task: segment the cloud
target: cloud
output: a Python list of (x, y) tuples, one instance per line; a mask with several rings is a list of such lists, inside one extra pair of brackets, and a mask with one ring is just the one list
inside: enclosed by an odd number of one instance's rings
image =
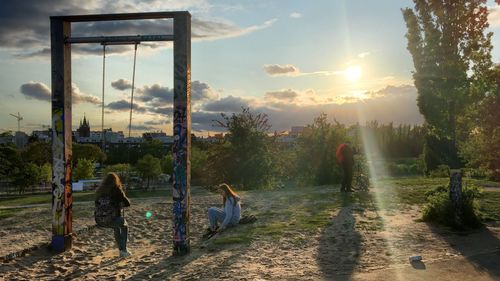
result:
[(27, 98), (30, 99), (35, 99), (50, 102), (51, 100), (51, 91), (49, 87), (43, 83), (31, 81), (22, 85), (21, 84), (20, 90), (23, 95)]
[(360, 58), (362, 59), (370, 55), (372, 54), (369, 52), (363, 52), (357, 55), (359, 59)]
[(144, 121), (144, 124), (147, 125), (164, 125), (169, 123), (168, 120), (164, 119), (166, 120), (156, 120)]
[(289, 15), (291, 17), (289, 18), (297, 19), (302, 17), (302, 14), (297, 12), (294, 12)]
[(172, 116), (173, 114), (173, 107), (149, 107), (148, 110), (151, 113), (158, 114), (166, 116)]
[(278, 19), (272, 19), (268, 20), (261, 24), (257, 25), (253, 25), (246, 27), (239, 27), (231, 23), (222, 21), (207, 20), (203, 20), (195, 18), (192, 18), (192, 36), (195, 41), (208, 40), (213, 40), (236, 37), (242, 36), (253, 32), (271, 27)]
[[(156, 127), (152, 126), (142, 125), (136, 125), (132, 124), (131, 129), (135, 131), (149, 131), (156, 130)], [(127, 130), (129, 126), (127, 124)]]
[(269, 65), (267, 64), (263, 66), (264, 71), (269, 75), (272, 76), (296, 76), (300, 74), (300, 70), (296, 67), (290, 64), (282, 65), (275, 64), (271, 64)]
[(283, 89), (285, 90), (273, 91), (265, 93), (265, 99), (271, 100), (275, 100), (292, 101), (299, 95), (297, 91), (290, 89)]
[(204, 111), (215, 112), (236, 112), (241, 111), (242, 106), (243, 107), (248, 107), (250, 103), (246, 100), (240, 97), (229, 96), (219, 100), (206, 103), (202, 108)]
[[(262, 112), (268, 115), (273, 130), (283, 130), (290, 129), (291, 126), (309, 124), (322, 112), (327, 113), (331, 121), (334, 118), (342, 123), (349, 124), (353, 124), (357, 122), (363, 123), (367, 120), (377, 120), (381, 123), (386, 123), (390, 122), (412, 124), (422, 124), (424, 120), (418, 109), (416, 101), (417, 95), (417, 91), (415, 87), (410, 85), (404, 85), (400, 86), (389, 86), (376, 91), (365, 91), (366, 99), (361, 99), (358, 97), (351, 97), (349, 102), (340, 103), (338, 99), (334, 99), (330, 101), (326, 98), (314, 94), (319, 102), (306, 104), (294, 101), (293, 103), (283, 102), (270, 104), (265, 103), (250, 110)], [(307, 91), (303, 92), (293, 90), (299, 94), (295, 99), (299, 100), (305, 96)], [(344, 99), (349, 99), (348, 95)]]
[[(259, 24), (247, 26), (239, 26), (226, 20), (215, 18), (211, 19), (201, 18), (195, 16), (211, 9), (212, 5), (205, 0), (188, 0), (184, 1), (164, 0), (158, 0), (140, 1), (136, 0), (108, 1), (96, 0), (84, 2), (74, 0), (26, 0), (22, 1), (8, 1), (2, 4), (0, 11), (0, 48), (8, 48), (17, 51), (14, 57), (25, 58), (41, 57), (50, 58), (50, 24), (49, 17), (55, 15), (94, 14), (113, 13), (117, 11), (138, 12), (169, 10), (188, 10), (194, 14), (191, 24), (193, 41), (212, 40), (242, 36), (272, 26), (276, 19), (272, 19)], [(146, 29), (149, 34), (171, 34), (173, 30), (173, 21), (169, 19), (161, 20), (113, 21), (101, 22), (85, 22), (72, 24), (72, 36), (89, 36), (143, 34)], [(74, 45), (72, 49), (74, 54), (91, 54), (98, 55), (102, 54), (102, 48), (96, 44), (92, 45)], [(108, 50), (108, 54), (128, 52), (132, 49), (125, 46), (114, 46)], [(142, 48), (154, 49), (171, 45), (156, 43), (141, 44)]]
[(72, 86), (72, 103), (75, 104), (82, 103), (101, 104), (101, 100), (98, 97), (90, 95), (84, 93), (77, 87), (75, 83), (73, 83)]
[(488, 21), (490, 25), (490, 27), (494, 28), (496, 27), (500, 27), (500, 5), (496, 5), (492, 7), (489, 7), (489, 10)]
[(171, 88), (163, 86), (159, 84), (154, 84), (151, 86), (144, 86), (143, 88), (137, 89), (138, 94), (141, 94), (136, 98), (143, 102), (148, 103), (152, 106), (161, 106), (173, 104), (174, 91)]
[(125, 79), (118, 79), (120, 80), (113, 81), (111, 84), (112, 87), (116, 89), (121, 91), (133, 88), (131, 82)]
[(292, 77), (300, 76), (319, 75), (323, 76), (338, 75), (344, 74), (344, 71), (335, 71), (325, 70), (310, 72), (301, 72), (296, 66), (289, 64), (284, 65), (274, 64), (267, 64), (263, 66), (264, 71), (270, 76), (274, 77), (279, 76), (294, 76)]
[[(112, 102), (107, 105), (106, 107), (111, 110), (116, 111), (129, 111), (130, 109), (130, 102), (125, 100), (121, 100), (113, 102)], [(136, 103), (134, 103), (133, 106), (133, 111), (135, 112), (144, 113), (146, 112), (146, 108), (142, 107)]]
[(197, 81), (192, 81), (191, 86), (191, 99), (193, 103), (196, 102), (211, 100), (217, 100), (219, 96), (219, 94), (212, 88), (206, 83), (202, 82), (195, 80)]
[[(20, 91), (26, 98), (31, 99), (35, 99), (43, 101), (50, 102), (52, 94), (51, 90), (48, 86), (43, 83), (39, 82), (30, 81), (30, 82), (24, 84), (20, 86)], [(74, 104), (83, 103), (100, 104), (101, 100), (97, 97), (83, 93), (77, 86), (74, 82), (72, 85), (72, 103)]]
[[(192, 129), (198, 131), (224, 131), (224, 129), (220, 127), (216, 126), (214, 120), (222, 120), (221, 114), (220, 113), (210, 112), (192, 112), (191, 116), (192, 118)], [(238, 110), (241, 111), (241, 108)]]
[[(222, 120), (220, 113), (232, 114), (241, 112), (243, 107), (250, 107), (251, 112), (267, 114), (272, 127), (270, 131), (277, 130), (281, 131), (289, 129), (293, 126), (310, 124), (321, 112), (327, 113), (330, 121), (335, 119), (342, 123), (351, 124), (358, 122), (363, 123), (367, 120), (377, 120), (381, 123), (395, 122), (396, 123), (419, 124), (423, 123), (423, 117), (419, 112), (416, 102), (417, 94), (416, 88), (411, 85), (402, 85), (398, 86), (387, 86), (379, 90), (354, 92), (338, 96), (319, 94), (313, 89), (298, 90), (290, 88), (266, 92), (261, 99), (249, 99), (238, 96), (229, 96), (215, 100), (207, 100), (198, 108), (193, 108), (191, 115), (192, 130), (197, 132), (206, 131), (223, 131), (223, 128), (215, 126), (214, 120)], [(139, 108), (140, 111), (155, 116), (153, 120), (143, 122), (144, 130), (152, 130), (148, 127), (162, 126), (171, 123), (171, 117), (173, 113), (173, 106), (154, 107), (149, 102)], [(130, 104), (124, 100), (109, 104), (108, 109), (128, 111)]]

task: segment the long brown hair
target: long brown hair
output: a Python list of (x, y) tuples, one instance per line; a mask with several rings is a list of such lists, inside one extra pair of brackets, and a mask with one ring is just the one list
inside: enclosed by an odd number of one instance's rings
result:
[(225, 205), (226, 200), (228, 196), (232, 197), (234, 202), (236, 203), (240, 198), (238, 195), (228, 184), (224, 183), (219, 185), (219, 188), (224, 191), (223, 200), (223, 205)]
[(99, 188), (97, 189), (96, 194), (99, 195), (108, 195), (112, 196), (122, 191), (122, 184), (119, 177), (116, 173), (112, 172), (109, 172), (104, 178)]

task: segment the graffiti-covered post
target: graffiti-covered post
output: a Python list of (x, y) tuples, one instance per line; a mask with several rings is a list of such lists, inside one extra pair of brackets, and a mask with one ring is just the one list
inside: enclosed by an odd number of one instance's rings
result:
[(174, 114), (173, 131), (174, 135), (173, 154), (173, 165), (174, 169), (173, 178), (173, 251), (174, 255), (180, 255), (188, 253), (190, 249), (189, 232), (190, 206), (190, 164), (191, 130), (191, 110), (190, 106), (191, 88), (191, 28), (190, 23), (191, 17), (189, 12), (175, 14), (174, 20)]
[(450, 189), (449, 198), (452, 203), (454, 208), (455, 224), (460, 225), (462, 224), (462, 175), (460, 169), (451, 169), (450, 172)]
[(51, 18), (51, 49), (52, 81), (51, 85), (52, 89), (52, 194), (52, 238), (51, 245), (53, 250), (57, 252), (62, 252), (70, 248), (72, 243), (72, 198), (71, 175), (71, 150), (72, 150), (71, 111), (71, 45), (64, 42), (65, 38), (70, 36), (71, 31), (70, 22), (55, 18)]

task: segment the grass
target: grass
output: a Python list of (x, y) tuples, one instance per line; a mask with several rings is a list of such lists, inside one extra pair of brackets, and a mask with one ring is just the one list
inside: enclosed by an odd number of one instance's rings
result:
[(500, 221), (500, 192), (484, 192), (483, 196), (480, 200), (480, 210), (483, 214), (483, 218), (488, 221)]
[[(347, 195), (336, 192), (338, 187), (327, 186), (307, 187), (295, 186), (266, 191), (247, 191), (241, 192), (248, 206), (248, 211), (258, 217), (257, 223), (249, 225), (243, 225), (217, 239), (232, 244), (247, 243), (253, 239), (272, 239), (297, 232), (308, 233), (314, 233), (328, 226), (336, 211), (341, 206), (355, 205), (358, 209), (376, 211), (382, 209), (394, 211), (396, 215), (398, 209), (404, 208), (408, 205), (416, 205), (423, 206), (426, 202), (425, 193), (441, 185), (447, 185), (449, 178), (434, 178), (410, 177), (402, 178), (387, 179), (380, 181), (379, 191), (369, 193), (359, 192)], [(485, 191), (480, 201), (480, 209), (483, 214), (484, 219), (500, 221), (500, 192)], [(51, 204), (51, 194), (38, 194), (18, 197), (0, 198), (0, 206), (12, 206), (38, 204)], [(171, 189), (163, 189), (154, 191), (132, 190), (126, 191), (129, 198), (170, 197)], [(94, 201), (94, 192), (78, 192), (73, 194), (74, 202)], [(485, 187), (500, 186), (500, 183), (481, 180), (465, 179), (465, 185), (473, 184)], [(380, 228), (378, 220), (370, 220), (365, 223), (361, 222), (359, 227), (369, 230), (375, 230)], [(16, 210), (0, 210), (0, 219), (16, 215)], [(197, 199), (193, 198), (193, 203)]]
[(0, 220), (14, 216), (14, 215), (18, 214), (19, 210), (20, 209), (6, 209), (4, 210), (0, 209)]
[[(31, 205), (38, 204), (50, 204), (52, 199), (52, 194), (38, 194), (36, 195), (30, 195), (0, 198), (0, 206), (4, 207), (17, 206)], [(130, 190), (126, 192), (129, 198), (141, 198), (160, 197), (164, 197), (169, 198), (171, 195), (171, 191), (168, 189), (163, 189), (161, 190), (150, 191), (138, 190)], [(86, 202), (95, 200), (95, 192), (73, 192), (73, 202)]]

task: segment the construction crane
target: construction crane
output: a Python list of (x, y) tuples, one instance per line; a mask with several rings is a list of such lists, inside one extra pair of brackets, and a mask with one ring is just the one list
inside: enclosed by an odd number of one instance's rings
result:
[(22, 118), (20, 114), (18, 111), (18, 115), (10, 114), (12, 116), (16, 118), (18, 122), (18, 130), (16, 131), (20, 132), (20, 121), (23, 120), (23, 116)]

